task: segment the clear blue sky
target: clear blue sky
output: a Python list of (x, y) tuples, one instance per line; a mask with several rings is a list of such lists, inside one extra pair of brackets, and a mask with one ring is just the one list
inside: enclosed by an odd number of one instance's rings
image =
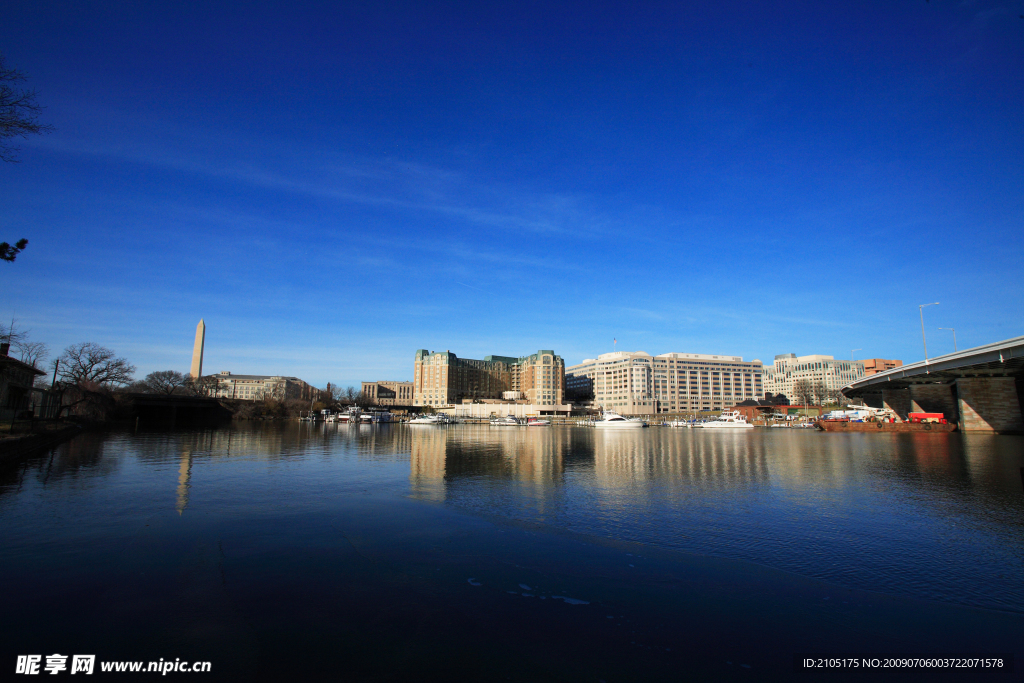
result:
[(14, 317), (55, 352), (82, 340), (108, 345), (146, 372), (188, 368), (195, 324), (206, 318), (206, 371), (296, 375), (316, 384), (411, 378), (415, 349), (451, 350), (461, 356), (522, 355), (552, 347), (570, 364), (617, 349), (729, 354), (769, 361), (778, 353), (921, 359), (919, 304), (940, 301), (925, 310), (930, 356), (952, 351), (951, 326), (962, 349), (1024, 333), (1024, 0), (842, 2), (419, 2), (76, 3), (15, 0), (4, 7), (0, 46), (8, 64), (27, 73), (55, 133), (22, 142), (21, 164), (0, 164), (0, 241), (31, 240), (15, 264), (0, 264), (0, 319)]

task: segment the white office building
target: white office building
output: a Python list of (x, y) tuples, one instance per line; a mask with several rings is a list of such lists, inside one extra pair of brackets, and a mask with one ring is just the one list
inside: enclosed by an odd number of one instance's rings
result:
[(757, 399), (763, 397), (762, 376), (763, 368), (760, 360), (743, 361), (742, 357), (704, 354), (670, 353), (653, 356), (641, 351), (602, 354), (596, 359), (588, 359), (577, 365), (566, 368), (566, 389), (578, 398), (591, 395), (595, 406), (625, 415), (644, 415), (722, 410), (748, 399)]
[(819, 404), (825, 402), (833, 396), (844, 386), (865, 376), (864, 361), (835, 360), (831, 355), (810, 355), (797, 357), (794, 353), (775, 355), (774, 364), (764, 368), (764, 391), (774, 394), (783, 394), (794, 404), (808, 400)]

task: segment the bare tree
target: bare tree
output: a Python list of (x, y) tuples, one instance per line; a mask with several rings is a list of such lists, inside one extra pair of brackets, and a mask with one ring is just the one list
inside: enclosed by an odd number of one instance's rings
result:
[(19, 344), (23, 343), (28, 341), (28, 331), (18, 329), (16, 320), (12, 319), (10, 326), (4, 325), (4, 329), (0, 330), (0, 342), (8, 343), (13, 348), (17, 349)]
[(345, 398), (345, 390), (341, 387), (335, 384), (328, 382), (325, 390), (330, 400), (336, 402)]
[(36, 91), (23, 89), (17, 85), (27, 79), (19, 70), (5, 67), (2, 53), (0, 53), (0, 160), (8, 162), (18, 162), (17, 153), (21, 150), (10, 142), (11, 138), (19, 137), (23, 138), (52, 131), (54, 127), (37, 122), (41, 108), (36, 101)]
[(119, 386), (130, 383), (136, 368), (125, 359), (115, 357), (115, 352), (92, 342), (85, 342), (67, 347), (61, 356), (54, 362), (58, 364), (57, 373), (62, 382), (71, 384), (90, 383)]
[(211, 397), (216, 396), (219, 387), (219, 383), (216, 377), (208, 376), (194, 378), (189, 375), (183, 375), (184, 380), (182, 386), (187, 394), (195, 396)]
[(827, 393), (824, 382), (819, 380), (812, 383), (811, 388), (815, 405), (821, 405), (825, 403), (827, 395)]
[(795, 397), (799, 400), (801, 405), (809, 405), (814, 391), (811, 382), (806, 379), (796, 380), (794, 384), (794, 391)]
[(32, 342), (25, 340), (14, 345), (20, 356), (20, 360), (35, 367), (44, 363), (49, 354), (49, 348), (44, 342)]
[(350, 386), (345, 388), (344, 393), (344, 398), (346, 401), (354, 403), (357, 399), (359, 393), (354, 387)]
[(159, 371), (150, 373), (143, 381), (154, 393), (172, 394), (179, 388), (184, 387), (189, 377), (177, 371), (171, 370)]
[[(30, 330), (24, 330), (18, 329), (16, 320), (12, 320), (10, 326), (5, 328), (0, 334), (0, 342), (8, 343), (12, 349), (22, 362), (35, 366), (44, 362), (49, 355), (49, 349), (45, 343), (30, 341)], [(2, 243), (0, 243), (0, 250), (2, 250)]]

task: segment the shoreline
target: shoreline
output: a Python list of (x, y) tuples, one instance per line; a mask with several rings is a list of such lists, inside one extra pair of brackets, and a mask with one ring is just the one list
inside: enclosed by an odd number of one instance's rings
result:
[(0, 470), (14, 465), (23, 459), (63, 443), (83, 431), (81, 426), (71, 423), (65, 423), (55, 429), (40, 433), (32, 433), (0, 439)]

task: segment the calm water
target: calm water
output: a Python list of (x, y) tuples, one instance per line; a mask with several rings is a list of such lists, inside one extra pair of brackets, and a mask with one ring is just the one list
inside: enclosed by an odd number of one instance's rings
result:
[[(851, 633), (865, 648), (890, 643), (927, 650), (929, 641), (891, 641), (946, 619), (1021, 640), (1024, 609), (1024, 438), (912, 434), (823, 434), (808, 430), (754, 430), (732, 433), (656, 428), (616, 434), (584, 428), (494, 428), (487, 426), (323, 426), (245, 424), (214, 431), (87, 435), (0, 474), (0, 578), (16, 588), (5, 630), (4, 655), (94, 647), (101, 657), (194, 656), (254, 677), (308, 665), (309, 676), (401, 680), (462, 676), (522, 680), (643, 680), (693, 665), (708, 679), (732, 680), (753, 666), (776, 667), (796, 649), (835, 648), (845, 641), (817, 638), (820, 632)], [(737, 628), (753, 630), (760, 649), (733, 642), (734, 652), (709, 653)], [(790, 635), (770, 651), (768, 632), (781, 624)], [(958, 640), (962, 651), (997, 647)], [(719, 634), (703, 644), (695, 624)], [(509, 630), (499, 642), (480, 636)], [(900, 628), (892, 626), (903, 618), (922, 621)], [(583, 637), (565, 643), (566, 629)]]

